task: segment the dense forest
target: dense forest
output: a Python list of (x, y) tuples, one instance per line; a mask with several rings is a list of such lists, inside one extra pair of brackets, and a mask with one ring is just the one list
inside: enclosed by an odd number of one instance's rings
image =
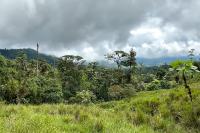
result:
[[(7, 59), (3, 56), (0, 56), (0, 71), (1, 75), (0, 80), (0, 99), (1, 99), (9, 103), (30, 103), (34, 104), (47, 103), (58, 103), (62, 102), (69, 103), (87, 103), (104, 101), (117, 100), (130, 97), (141, 91), (149, 91), (161, 89), (169, 89), (182, 83), (189, 89), (188, 84), (191, 80), (199, 80), (199, 74), (195, 74), (200, 69), (199, 61), (193, 61), (194, 54), (190, 52), (190, 59), (185, 61), (178, 60), (171, 63), (171, 65), (167, 65), (167, 64), (155, 67), (146, 67), (142, 64), (136, 64), (136, 52), (132, 49), (130, 52), (118, 51), (105, 55), (105, 59), (106, 59), (116, 64), (117, 68), (106, 68), (98, 65), (98, 62), (91, 62), (86, 64), (84, 59), (80, 56), (68, 55), (62, 57), (58, 59), (52, 64), (39, 58), (28, 59), (26, 53), (22, 52), (17, 53), (17, 57), (13, 59)], [(188, 94), (192, 95), (190, 91), (188, 90)], [(175, 70), (171, 71), (174, 67)]]
[(16, 57), (10, 58), (0, 55), (0, 103), (1, 107), (0, 114), (0, 132), (14, 132), (18, 133), (37, 132), (47, 133), (74, 132), (125, 132), (129, 133), (136, 132), (176, 132), (178, 133), (199, 132), (200, 123), (199, 119), (200, 107), (199, 109), (200, 95), (199, 87), (200, 76), (199, 72), (200, 68), (200, 61), (195, 58), (194, 50), (189, 51), (187, 60), (176, 60), (168, 64), (157, 66), (148, 67), (141, 63), (136, 63), (136, 53), (132, 48), (129, 52), (121, 51), (114, 51), (105, 55), (105, 59), (114, 63), (116, 67), (104, 67), (95, 62), (84, 63), (87, 62), (80, 56), (66, 55), (53, 61), (53, 64), (43, 58), (40, 53), (32, 58), (28, 58), (26, 53), (20, 50), (16, 53)]

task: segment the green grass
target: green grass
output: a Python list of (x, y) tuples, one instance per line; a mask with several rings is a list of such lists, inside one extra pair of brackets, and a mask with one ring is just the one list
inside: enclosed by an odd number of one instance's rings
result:
[(138, 94), (130, 99), (126, 99), (119, 101), (108, 102), (97, 104), (85, 105), (72, 105), (58, 104), (50, 105), (46, 104), (40, 105), (7, 105), (3, 103), (0, 103), (0, 133), (73, 133), (96, 133), (100, 132), (107, 133), (152, 133), (156, 132), (165, 133), (196, 133), (200, 132), (200, 84), (192, 84), (192, 90), (194, 99), (193, 103), (191, 103), (184, 88), (180, 87), (175, 89), (136, 93)]

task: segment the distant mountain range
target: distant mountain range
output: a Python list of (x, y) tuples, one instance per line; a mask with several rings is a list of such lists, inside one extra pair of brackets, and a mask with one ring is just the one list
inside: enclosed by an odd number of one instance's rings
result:
[[(175, 57), (165, 57), (149, 59), (147, 58), (137, 58), (137, 62), (140, 63), (141, 63), (147, 66), (152, 66), (165, 64), (169, 64), (171, 61), (179, 59), (184, 60), (188, 59), (188, 57), (186, 56), (179, 56)], [(0, 49), (0, 54), (4, 56), (9, 59), (15, 59), (19, 53), (23, 52), (24, 53), (27, 55), (28, 59), (37, 59), (37, 51), (32, 49)], [(50, 64), (53, 64), (55, 60), (58, 60), (58, 57), (53, 56), (44, 54), (43, 53), (39, 53), (39, 58), (45, 60)], [(109, 67), (113, 67), (115, 64), (109, 61), (105, 60), (101, 60), (100, 62), (99, 60), (99, 64), (103, 66)], [(196, 57), (197, 59), (200, 57)]]
[[(150, 59), (146, 58), (137, 58), (137, 62), (140, 63), (142, 63), (149, 66), (158, 65), (168, 64), (173, 61), (176, 60), (180, 60), (178, 59), (182, 60), (186, 60), (189, 59), (188, 56), (175, 56), (173, 57), (163, 57)], [(198, 59), (197, 57), (196, 59)]]
[[(176, 56), (172, 57), (168, 57), (152, 58), (153, 59), (145, 58), (140, 58), (142, 57), (136, 58), (137, 63), (144, 64), (142, 65), (149, 66), (156, 66), (168, 64), (173, 61), (176, 60), (180, 59), (181, 60), (185, 60), (190, 59), (186, 56)], [(99, 64), (106, 67), (113, 67), (113, 66), (117, 67), (116, 64), (112, 63), (111, 61), (103, 60), (98, 62), (100, 63)], [(200, 58), (200, 57), (196, 57), (195, 60), (199, 60)]]

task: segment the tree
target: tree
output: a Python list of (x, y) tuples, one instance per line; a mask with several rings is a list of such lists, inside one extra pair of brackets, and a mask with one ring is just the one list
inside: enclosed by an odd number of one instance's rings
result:
[[(9, 93), (12, 91), (8, 90), (9, 81), (11, 80), (10, 74), (13, 70), (12, 68), (12, 70), (8, 68), (9, 64), (8, 65), (8, 61), (9, 60), (5, 59), (5, 57), (0, 55), (0, 76), (1, 74), (0, 79), (0, 100), (6, 100), (8, 101), (13, 98), (10, 98), (14, 96)], [(14, 81), (13, 79), (12, 81)], [(14, 92), (13, 90), (12, 92)]]
[(195, 55), (194, 54), (195, 49), (192, 49), (188, 51), (188, 56), (190, 60), (193, 60)]
[(64, 98), (68, 100), (71, 97), (76, 95), (76, 92), (80, 90), (81, 74), (81, 73), (80, 69), (84, 62), (85, 62), (82, 57), (78, 56), (68, 55), (61, 57), (58, 64), (58, 69), (59, 71), (62, 84), (62, 87)]
[(123, 51), (115, 51), (112, 53), (110, 53), (105, 56), (105, 58), (114, 62), (117, 64), (118, 69), (121, 69), (121, 63), (124, 59), (125, 58), (127, 57), (128, 53), (127, 53)]
[(28, 62), (26, 54), (22, 53), (20, 53), (16, 60), (16, 69), (18, 73), (17, 74), (17, 79), (19, 83), (16, 102), (19, 103), (23, 102), (25, 97), (28, 95), (29, 91), (27, 90), (28, 88), (28, 83), (27, 81), (30, 75), (30, 73), (28, 73)]
[(198, 71), (196, 66), (193, 66), (193, 62), (191, 60), (189, 61), (185, 61), (177, 60), (175, 61), (170, 64), (172, 68), (169, 70), (174, 71), (176, 71), (181, 74), (181, 76), (184, 82), (184, 87), (188, 90), (188, 94), (190, 98), (191, 102), (192, 100), (192, 94), (190, 86), (189, 87), (188, 83), (187, 74), (189, 73), (198, 72), (200, 71)]
[(46, 86), (45, 84), (44, 90), (41, 94), (42, 102), (47, 103), (57, 103), (62, 102), (63, 98), (63, 95), (61, 87), (59, 83), (57, 83), (59, 82), (53, 79), (47, 79), (46, 82)]
[(129, 70), (127, 74), (127, 82), (130, 83), (131, 81), (131, 79), (133, 71), (133, 67), (135, 67), (137, 63), (136, 62), (136, 57), (135, 59), (136, 53), (133, 49), (131, 49), (129, 54), (126, 54), (125, 58), (121, 61), (121, 64), (126, 67), (129, 67)]
[(108, 92), (108, 88), (113, 84), (117, 84), (118, 82), (118, 77), (114, 74), (116, 71), (111, 69), (99, 68), (94, 71), (96, 71), (94, 76), (92, 80), (93, 87), (91, 91), (95, 94), (98, 100), (104, 101), (108, 101), (109, 99)]

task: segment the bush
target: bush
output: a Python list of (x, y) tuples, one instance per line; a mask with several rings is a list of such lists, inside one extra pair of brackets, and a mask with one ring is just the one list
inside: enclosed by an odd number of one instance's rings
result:
[(160, 81), (159, 80), (155, 80), (153, 81), (147, 85), (147, 90), (149, 91), (156, 90), (160, 89)]
[(144, 83), (149, 83), (153, 81), (154, 81), (155, 77), (155, 75), (151, 74), (146, 74), (144, 77)]
[(43, 76), (39, 76), (39, 77), (32, 78), (27, 80), (28, 88), (29, 93), (28, 94), (25, 98), (30, 102), (28, 103), (33, 103), (37, 104), (40, 103), (58, 103), (63, 101), (63, 95), (62, 90), (60, 85), (56, 80), (52, 79), (51, 78), (47, 79)]
[(160, 83), (160, 88), (163, 89), (168, 89), (172, 88), (172, 86), (170, 82), (166, 80), (161, 80)]
[(123, 98), (122, 92), (123, 94), (123, 88), (121, 86), (117, 85), (115, 85), (111, 86), (108, 90), (108, 94), (111, 99), (113, 99), (118, 100)]
[(139, 82), (141, 83), (137, 84), (137, 91), (144, 91), (145, 90), (145, 86), (144, 82)]
[(60, 88), (55, 88), (57, 87), (53, 88), (55, 87), (51, 87), (45, 90), (45, 91), (42, 95), (43, 102), (48, 103), (57, 103), (62, 102), (62, 92)]
[(133, 87), (131, 84), (127, 84), (122, 87), (118, 85), (114, 85), (109, 88), (108, 91), (108, 92), (110, 99), (115, 100), (121, 100), (119, 99), (130, 97), (134, 95), (135, 93), (134, 85)]
[(84, 91), (77, 92), (76, 96), (71, 98), (70, 97), (70, 102), (75, 103), (88, 104), (94, 102), (95, 102), (96, 98), (96, 97), (91, 91), (87, 90), (82, 90)]
[(173, 87), (171, 83), (169, 81), (165, 80), (160, 80), (162, 81), (158, 80), (155, 80), (153, 81), (147, 85), (146, 89), (149, 91), (161, 89), (169, 89)]

